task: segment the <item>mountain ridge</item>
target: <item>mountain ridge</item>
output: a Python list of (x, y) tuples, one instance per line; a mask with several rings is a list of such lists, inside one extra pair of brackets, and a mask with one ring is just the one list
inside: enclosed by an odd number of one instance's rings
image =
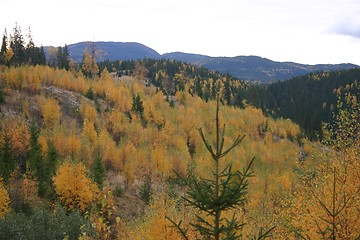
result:
[[(141, 59), (145, 57), (150, 58), (159, 58), (162, 56), (153, 49), (148, 47), (143, 44), (135, 42), (116, 42), (98, 41), (94, 42), (96, 50), (103, 50), (101, 58), (105, 59), (109, 59), (110, 61), (121, 60), (134, 60)], [(87, 47), (89, 48), (94, 43), (85, 41), (77, 43), (68, 45), (68, 49), (71, 57), (73, 60), (78, 62), (82, 61), (83, 52)]]
[(271, 82), (281, 80), (286, 80), (298, 76), (305, 75), (312, 72), (343, 70), (360, 67), (356, 65), (348, 63), (334, 64), (314, 64), (316, 65), (303, 64), (292, 62), (278, 62), (262, 57), (252, 55), (248, 56), (222, 57), (212, 57), (203, 55), (189, 54), (178, 52), (173, 53), (167, 53), (162, 55), (169, 59), (187, 62), (191, 64), (199, 64), (199, 65), (209, 69), (218, 71), (225, 74), (229, 73), (234, 76), (241, 79), (248, 80), (266, 82)]
[(207, 55), (179, 52), (173, 52), (162, 54), (151, 48), (143, 44), (135, 42), (122, 42), (99, 41), (95, 42), (81, 42), (68, 45), (68, 47), (71, 58), (78, 62), (82, 61), (82, 56), (85, 49), (93, 44), (97, 50), (102, 50), (102, 57), (97, 60), (108, 60), (112, 61), (123, 60), (140, 60), (145, 58), (162, 59), (162, 58), (190, 63), (191, 64), (204, 67), (225, 74), (230, 74), (237, 78), (244, 80), (263, 82), (272, 82), (289, 79), (293, 77), (304, 75), (312, 72), (327, 71), (343, 70), (355, 68), (359, 68), (360, 66), (351, 63), (331, 64), (317, 64), (313, 65), (290, 62), (278, 62), (262, 57), (252, 55), (248, 56), (222, 57), (212, 57)]

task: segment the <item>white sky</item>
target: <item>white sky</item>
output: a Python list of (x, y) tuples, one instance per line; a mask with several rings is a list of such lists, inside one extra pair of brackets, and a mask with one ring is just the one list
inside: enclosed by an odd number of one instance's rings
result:
[(31, 27), (33, 37), (36, 45), (45, 45), (62, 46), (82, 41), (106, 41), (137, 42), (147, 45), (162, 54), (168, 52), (178, 51), (215, 56), (222, 56), (255, 55), (279, 61), (291, 61), (308, 64), (327, 63), (352, 63), (360, 65), (360, 0), (175, 0), (41, 0), (0, 0), (1, 11), (0, 18), (0, 35), (6, 27), (9, 35), (17, 21), (25, 37), (27, 28)]

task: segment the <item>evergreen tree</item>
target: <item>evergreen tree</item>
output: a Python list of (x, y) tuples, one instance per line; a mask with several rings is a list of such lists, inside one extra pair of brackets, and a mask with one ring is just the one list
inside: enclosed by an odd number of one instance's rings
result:
[(1, 104), (5, 102), (4, 95), (3, 87), (0, 85), (0, 104)]
[(44, 174), (45, 174), (44, 181), (44, 188), (45, 192), (50, 198), (55, 196), (55, 190), (52, 179), (54, 175), (55, 175), (59, 157), (58, 153), (54, 144), (52, 141), (48, 141), (47, 144), (47, 149), (46, 162)]
[[(246, 197), (248, 185), (248, 178), (254, 175), (250, 168), (254, 160), (254, 158), (242, 172), (239, 171), (233, 172), (231, 163), (227, 165), (224, 169), (220, 169), (220, 160), (227, 155), (230, 151), (241, 143), (245, 136), (238, 136), (234, 142), (227, 150), (223, 150), (224, 142), (225, 124), (221, 132), (219, 124), (219, 97), (217, 97), (216, 120), (216, 141), (214, 146), (211, 146), (205, 137), (201, 128), (199, 130), (200, 135), (215, 164), (215, 168), (212, 172), (212, 178), (198, 178), (194, 172), (184, 178), (177, 174), (183, 182), (188, 187), (187, 196), (183, 198), (188, 204), (198, 210), (196, 216), (197, 222), (190, 224), (206, 239), (213, 239), (217, 240), (222, 239), (237, 239), (241, 238), (240, 228), (245, 224), (238, 221), (235, 212), (230, 220), (223, 216), (223, 212), (243, 206), (246, 201)], [(187, 235), (187, 231), (180, 227), (181, 222), (177, 223), (170, 219), (169, 220), (174, 224), (185, 239), (188, 239)], [(261, 228), (257, 239), (264, 239), (270, 236), (270, 230), (263, 233)]]
[(29, 173), (33, 176), (34, 176), (37, 181), (38, 188), (38, 192), (40, 196), (44, 196), (46, 192), (47, 178), (46, 167), (43, 160), (42, 151), (40, 143), (38, 141), (39, 134), (39, 130), (37, 128), (33, 123), (31, 127), (30, 147), (27, 155), (26, 170)]
[(60, 45), (57, 49), (57, 55), (56, 53), (57, 62), (56, 60), (57, 64), (57, 67), (61, 69), (62, 67), (63, 69), (63, 51), (61, 46)]
[(26, 61), (25, 54), (24, 40), (22, 35), (20, 27), (19, 28), (16, 22), (14, 29), (13, 30), (13, 34), (11, 37), (10, 46), (13, 51), (14, 54), (12, 58), (11, 59), (11, 64), (16, 66), (20, 66), (22, 64)]
[(133, 96), (133, 101), (131, 110), (137, 113), (141, 118), (141, 119), (143, 118), (144, 110), (142, 101), (139, 95), (137, 93), (137, 97)]
[(35, 66), (37, 59), (37, 53), (35, 45), (33, 41), (32, 35), (31, 34), (31, 30), (29, 26), (28, 30), (28, 34), (27, 36), (28, 42), (25, 49), (25, 61), (30, 65), (34, 64)]
[(140, 187), (139, 192), (139, 197), (147, 204), (149, 204), (152, 196), (152, 192), (151, 181), (150, 177), (146, 177), (146, 178), (142, 186)]
[(0, 64), (4, 64), (5, 63), (4, 60), (4, 54), (6, 53), (7, 49), (7, 33), (6, 29), (5, 29), (2, 40), (2, 43), (0, 53)]
[(42, 45), (39, 50), (39, 64), (42, 65), (46, 65), (46, 57), (45, 53), (44, 48)]
[(94, 182), (96, 182), (97, 183), (99, 188), (102, 189), (105, 176), (106, 172), (105, 173), (105, 168), (104, 163), (101, 157), (99, 151), (96, 155), (94, 162), (91, 168), (91, 172), (93, 177)]
[(67, 70), (69, 70), (70, 67), (69, 64), (70, 55), (68, 49), (68, 45), (67, 47), (66, 43), (62, 51), (62, 67)]
[(65, 47), (58, 47), (56, 57), (57, 67), (59, 68), (68, 70), (69, 68), (69, 61), (70, 55), (68, 50), (68, 46), (66, 44)]
[(15, 160), (12, 155), (12, 150), (9, 136), (7, 135), (5, 135), (4, 142), (4, 144), (0, 152), (0, 176), (5, 180), (3, 181), (7, 182), (9, 178), (11, 173), (14, 171), (16, 163), (15, 164)]
[(55, 146), (53, 142), (52, 141), (48, 141), (47, 146), (47, 161), (48, 171), (51, 176), (50, 179), (51, 179), (53, 175), (54, 175), (56, 171), (57, 163), (59, 156)]

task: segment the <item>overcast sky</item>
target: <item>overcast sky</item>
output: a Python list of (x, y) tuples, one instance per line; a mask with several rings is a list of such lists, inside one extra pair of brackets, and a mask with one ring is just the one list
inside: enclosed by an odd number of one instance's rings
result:
[(0, 0), (1, 11), (0, 18), (0, 34), (6, 27), (9, 35), (17, 21), (25, 37), (29, 25), (31, 28), (33, 37), (36, 45), (45, 45), (62, 46), (82, 41), (105, 41), (138, 42), (152, 48), (160, 53), (179, 51), (214, 56), (222, 56), (255, 55), (279, 61), (291, 61), (308, 64), (327, 63), (354, 63), (360, 65), (360, 0), (175, 0), (36, 0)]

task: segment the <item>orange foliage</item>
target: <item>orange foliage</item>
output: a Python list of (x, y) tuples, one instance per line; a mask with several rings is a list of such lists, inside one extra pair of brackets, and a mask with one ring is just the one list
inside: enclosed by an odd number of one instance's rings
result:
[(23, 177), (21, 184), (21, 190), (23, 201), (33, 207), (39, 205), (40, 201), (40, 197), (39, 199), (38, 194), (37, 184), (36, 180), (32, 179), (28, 174), (24, 174)]
[(5, 136), (9, 136), (14, 156), (17, 157), (23, 156), (27, 153), (26, 152), (28, 149), (30, 137), (30, 133), (28, 127), (25, 122), (18, 119), (11, 117), (7, 117), (4, 121), (0, 121), (0, 130), (1, 128), (0, 137), (0, 148), (3, 144), (3, 142), (5, 138)]

